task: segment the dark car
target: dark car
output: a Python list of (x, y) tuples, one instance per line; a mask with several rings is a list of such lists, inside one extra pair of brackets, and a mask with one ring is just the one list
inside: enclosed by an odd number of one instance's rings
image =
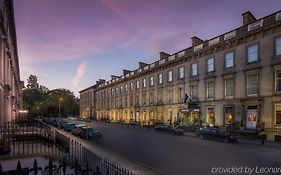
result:
[(232, 135), (232, 134), (221, 131), (219, 129), (215, 128), (201, 128), (197, 133), (198, 137), (199, 135), (201, 139), (207, 138), (214, 139), (222, 140), (226, 142), (237, 142), (238, 140), (238, 136)]
[(0, 147), (0, 155), (6, 155), (10, 153), (11, 151), (11, 149), (7, 147)]
[(80, 137), (85, 139), (88, 140), (92, 139), (93, 138), (101, 138), (102, 136), (102, 135), (97, 129), (90, 127), (82, 127), (81, 130)]
[(75, 128), (76, 127), (75, 123), (68, 123), (64, 125), (64, 130), (68, 132), (72, 130), (71, 129)]
[(173, 127), (169, 125), (161, 124), (157, 124), (159, 125), (156, 125), (154, 129), (156, 130), (154, 131), (161, 131), (166, 132), (177, 135), (184, 135), (184, 131), (183, 130), (176, 127)]
[(87, 126), (83, 124), (79, 124), (77, 125), (76, 126), (76, 127), (72, 129), (71, 128), (71, 133), (76, 136), (80, 136), (81, 132), (82, 132), (82, 128)]
[(64, 126), (69, 122), (64, 121), (60, 121), (58, 124), (58, 127), (62, 129), (64, 128)]

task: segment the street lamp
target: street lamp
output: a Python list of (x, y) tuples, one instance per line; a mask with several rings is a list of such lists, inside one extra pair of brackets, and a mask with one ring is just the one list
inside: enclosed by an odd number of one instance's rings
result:
[(62, 103), (63, 99), (61, 96), (59, 99), (59, 119), (58, 119), (60, 123), (61, 113), (61, 108), (60, 110), (61, 106), (61, 101)]

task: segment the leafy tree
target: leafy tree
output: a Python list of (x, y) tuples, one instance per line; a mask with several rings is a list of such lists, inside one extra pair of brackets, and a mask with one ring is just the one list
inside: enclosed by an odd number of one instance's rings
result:
[(37, 76), (33, 75), (30, 75), (28, 79), (27, 80), (28, 83), (27, 86), (28, 89), (38, 89), (39, 87), (39, 85), (37, 81)]
[(30, 75), (27, 81), (28, 82), (27, 87), (27, 88), (23, 90), (23, 94), (24, 108), (28, 109), (30, 117), (31, 116), (36, 116), (40, 115), (49, 116), (55, 117), (58, 116), (59, 110), (59, 100), (61, 99), (60, 103), (61, 109), (60, 109), (62, 118), (63, 117), (65, 117), (69, 115), (78, 115), (79, 113), (79, 107), (78, 98), (75, 97), (73, 93), (67, 89), (59, 89), (49, 90), (46, 86), (40, 85), (39, 85), (37, 81), (37, 77), (34, 75)]

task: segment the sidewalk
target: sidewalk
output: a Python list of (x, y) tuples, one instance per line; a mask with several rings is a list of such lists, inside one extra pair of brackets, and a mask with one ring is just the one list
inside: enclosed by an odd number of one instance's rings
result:
[[(265, 144), (263, 145), (261, 144), (261, 140), (256, 139), (256, 140), (245, 139), (239, 138), (238, 141), (239, 144), (243, 144), (258, 145), (266, 147), (271, 147), (280, 148), (281, 150), (281, 142), (265, 141)], [(185, 132), (185, 136), (194, 137), (196, 137), (196, 133), (194, 132)]]

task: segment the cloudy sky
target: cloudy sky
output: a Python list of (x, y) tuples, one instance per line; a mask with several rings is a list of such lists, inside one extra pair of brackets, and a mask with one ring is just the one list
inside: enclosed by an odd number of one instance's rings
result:
[(219, 35), (242, 25), (242, 13), (249, 10), (258, 18), (265, 16), (280, 10), (281, 1), (274, 0), (162, 0), (14, 0), (15, 15), (21, 75), (21, 80), (26, 80), (30, 74), (38, 75), (39, 83), (51, 88), (68, 88), (78, 96), (78, 91), (95, 83), (97, 79), (102, 78), (109, 80), (111, 74), (121, 75), (123, 69), (136, 69), (139, 61), (150, 63), (159, 59), (159, 51), (173, 53), (191, 46), (191, 36), (197, 36), (205, 40)]

